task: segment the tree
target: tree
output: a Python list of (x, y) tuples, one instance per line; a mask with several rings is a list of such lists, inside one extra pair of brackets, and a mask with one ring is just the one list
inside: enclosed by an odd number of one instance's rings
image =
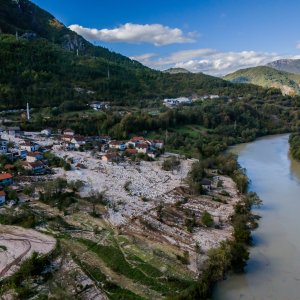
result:
[(99, 215), (96, 210), (96, 205), (100, 204), (105, 205), (107, 205), (108, 202), (105, 195), (105, 191), (99, 192), (92, 190), (89, 195), (88, 200), (92, 205), (92, 210), (91, 215), (94, 217), (99, 217)]
[(202, 224), (207, 227), (211, 227), (215, 224), (214, 223), (213, 219), (210, 213), (206, 211), (205, 210), (201, 218), (201, 220)]

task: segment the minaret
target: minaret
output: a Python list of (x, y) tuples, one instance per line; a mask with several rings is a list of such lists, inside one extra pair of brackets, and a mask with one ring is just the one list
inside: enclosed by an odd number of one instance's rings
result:
[(31, 120), (30, 119), (30, 113), (29, 104), (27, 101), (27, 121)]

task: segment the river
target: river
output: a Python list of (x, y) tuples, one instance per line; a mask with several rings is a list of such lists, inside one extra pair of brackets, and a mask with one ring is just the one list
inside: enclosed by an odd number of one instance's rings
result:
[(244, 275), (230, 275), (227, 280), (217, 284), (213, 299), (218, 300), (264, 300), (268, 299), (277, 300), (300, 300), (300, 163), (292, 159), (289, 155), (288, 135), (278, 135), (259, 139), (253, 142), (232, 147), (232, 152), (237, 154), (240, 165), (247, 170), (247, 174), (251, 181), (250, 190), (257, 192), (264, 204), (261, 209), (255, 211), (262, 217), (259, 223), (259, 228), (253, 232), (254, 246), (250, 250), (250, 258)]

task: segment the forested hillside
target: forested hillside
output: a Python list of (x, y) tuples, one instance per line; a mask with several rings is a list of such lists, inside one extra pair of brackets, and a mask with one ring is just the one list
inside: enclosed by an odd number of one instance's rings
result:
[(202, 74), (169, 74), (149, 69), (139, 63), (119, 54), (113, 53), (102, 47), (97, 47), (88, 42), (56, 20), (53, 16), (26, 0), (15, 1), (7, 0), (0, 0), (0, 66), (0, 108), (23, 107), (28, 100), (32, 106), (56, 106), (65, 101), (73, 101), (75, 105), (81, 105), (93, 100), (99, 100), (114, 101), (122, 105), (136, 105), (143, 101), (162, 99), (164, 97), (189, 96), (193, 95), (214, 94), (234, 96), (249, 94), (259, 97), (274, 93), (253, 85), (236, 85), (218, 78)]
[(281, 90), (283, 94), (295, 95), (300, 93), (300, 86), (299, 88), (300, 80), (300, 75), (286, 72), (275, 69), (268, 66), (259, 66), (257, 67), (242, 69), (227, 75), (223, 78), (234, 83), (249, 83), (258, 85), (267, 88), (277, 88)]

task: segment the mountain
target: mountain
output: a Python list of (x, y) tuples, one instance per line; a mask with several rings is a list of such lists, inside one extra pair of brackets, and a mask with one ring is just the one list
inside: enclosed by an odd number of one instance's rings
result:
[(174, 74), (178, 74), (180, 73), (185, 74), (192, 73), (186, 69), (182, 68), (170, 68), (169, 69), (162, 71), (165, 73)]
[(94, 100), (103, 100), (113, 102), (119, 105), (151, 106), (166, 97), (172, 97), (211, 94), (237, 96), (244, 93), (254, 95), (264, 94), (268, 91), (251, 85), (236, 85), (222, 79), (203, 74), (184, 73), (171, 74), (153, 70), (136, 61), (119, 54), (112, 52), (105, 48), (93, 45), (77, 34), (66, 27), (53, 16), (28, 0), (0, 0), (0, 61), (1, 65), (0, 74), (0, 109), (22, 107), (29, 101), (32, 106), (58, 106), (62, 105), (76, 107), (81, 107)]
[(291, 73), (300, 74), (300, 59), (282, 59), (270, 63), (266, 65), (268, 66), (278, 70), (287, 72)]
[(239, 70), (233, 73), (229, 74), (224, 77), (225, 80), (228, 80), (234, 83), (249, 83), (257, 85), (268, 88), (277, 88), (281, 90), (283, 94), (293, 95), (300, 94), (300, 75), (286, 72), (277, 70), (267, 66), (257, 66), (259, 67), (248, 68)]

